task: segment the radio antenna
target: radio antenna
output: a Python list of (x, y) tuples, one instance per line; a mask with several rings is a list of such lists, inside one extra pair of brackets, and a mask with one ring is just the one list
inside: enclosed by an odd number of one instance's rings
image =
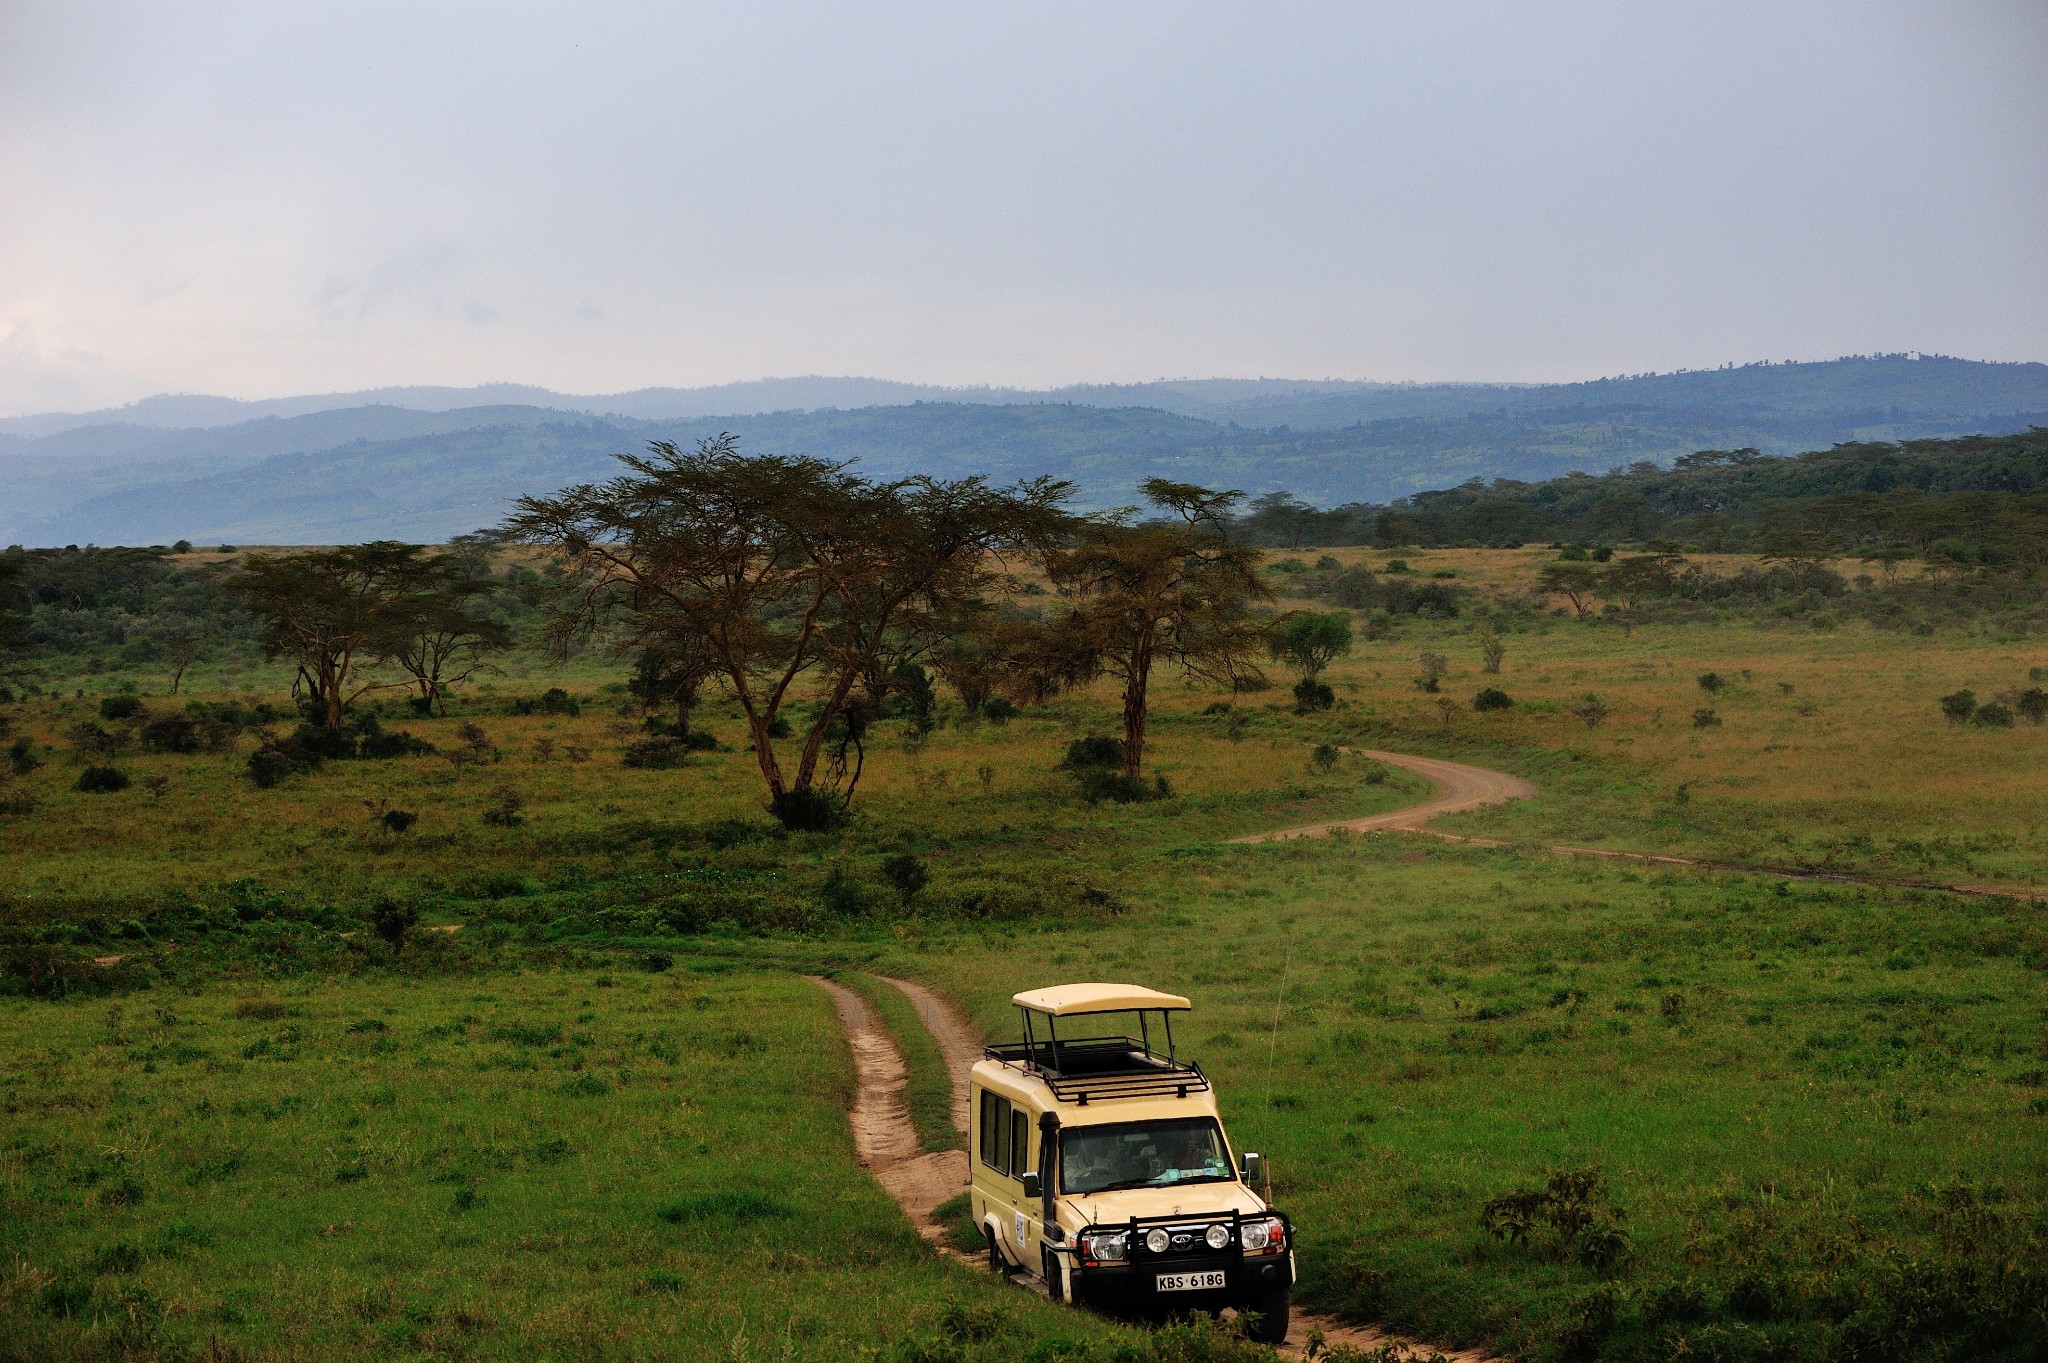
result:
[(1291, 970), (1291, 942), (1283, 958), (1283, 971), (1275, 1006), (1272, 1028), (1269, 1038), (1269, 1058), (1266, 1079), (1266, 1108), (1270, 1112), (1272, 1108), (1272, 1084), (1278, 1033), (1280, 1027), (1289, 974)]

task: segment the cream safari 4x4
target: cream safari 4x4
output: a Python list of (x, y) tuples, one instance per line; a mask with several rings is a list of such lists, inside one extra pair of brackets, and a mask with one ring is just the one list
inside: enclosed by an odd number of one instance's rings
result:
[(1023, 1039), (989, 1047), (971, 1075), (975, 1147), (971, 1153), (971, 1203), (995, 1269), (1038, 1271), (1054, 1299), (1146, 1314), (1232, 1308), (1255, 1315), (1253, 1337), (1273, 1344), (1285, 1340), (1294, 1273), (1292, 1224), (1253, 1189), (1262, 1172), (1259, 1154), (1233, 1155), (1211, 1087), (1199, 1065), (1176, 1058), (1172, 1017), (1191, 1008), (1186, 998), (1128, 985), (1087, 982), (1018, 993)]

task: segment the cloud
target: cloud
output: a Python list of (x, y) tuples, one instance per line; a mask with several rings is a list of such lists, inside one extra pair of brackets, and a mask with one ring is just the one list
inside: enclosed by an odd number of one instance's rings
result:
[(463, 254), (457, 241), (429, 242), (386, 257), (359, 276), (331, 273), (315, 292), (313, 301), (318, 320), (327, 325), (362, 325), (376, 313), (393, 307), (416, 306), (436, 316), (447, 310), (443, 290), (456, 276)]
[(33, 321), (25, 319), (0, 320), (0, 412), (17, 413), (86, 406), (95, 401), (108, 379), (105, 357), (86, 349), (45, 342)]

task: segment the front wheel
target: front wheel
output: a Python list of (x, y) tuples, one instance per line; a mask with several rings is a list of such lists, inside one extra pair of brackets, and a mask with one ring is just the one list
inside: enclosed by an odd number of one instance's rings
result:
[(985, 1226), (983, 1232), (988, 1251), (988, 1267), (994, 1273), (1007, 1277), (1010, 1270), (994, 1233)]
[(1049, 1299), (1055, 1303), (1062, 1302), (1066, 1295), (1062, 1276), (1064, 1266), (1062, 1261), (1063, 1257), (1047, 1249), (1042, 1252), (1043, 1277)]
[(1249, 1309), (1257, 1317), (1249, 1332), (1252, 1340), (1266, 1345), (1277, 1346), (1285, 1342), (1289, 1328), (1290, 1304), (1290, 1290), (1286, 1287), (1278, 1287), (1262, 1293), (1254, 1298)]

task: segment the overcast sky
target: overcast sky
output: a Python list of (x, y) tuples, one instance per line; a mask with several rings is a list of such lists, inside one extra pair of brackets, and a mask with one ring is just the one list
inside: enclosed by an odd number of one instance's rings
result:
[(1188, 376), (1557, 379), (1751, 360), (1918, 348), (1984, 358), (2048, 360), (2048, 4), (2044, 0), (1537, 4), (819, 4), (251, 3), (0, 0), (0, 412), (96, 406), (167, 390), (266, 396), (391, 384), (515, 380), (584, 392), (810, 373), (1028, 385)]

